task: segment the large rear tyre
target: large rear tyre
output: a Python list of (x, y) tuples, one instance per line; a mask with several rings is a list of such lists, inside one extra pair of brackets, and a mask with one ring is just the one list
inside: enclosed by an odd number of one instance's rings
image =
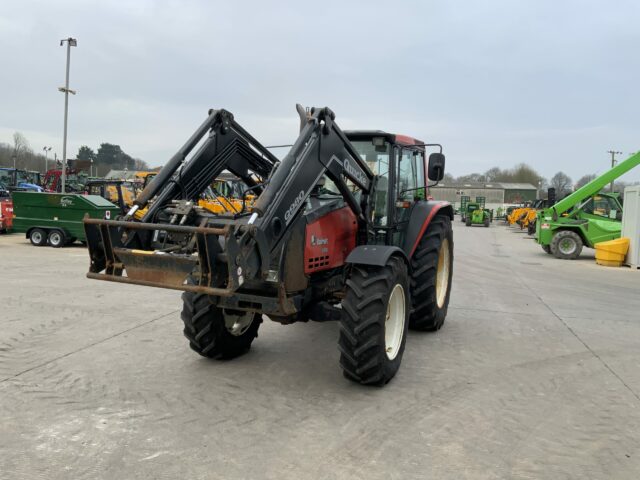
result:
[(581, 253), (583, 246), (583, 242), (580, 236), (576, 232), (569, 230), (561, 230), (554, 235), (550, 244), (550, 249), (553, 255), (557, 258), (571, 260), (576, 259)]
[(350, 278), (346, 282), (346, 295), (342, 302), (342, 314), (339, 340), (340, 362), (345, 377), (359, 383), (369, 385), (383, 385), (389, 382), (399, 369), (406, 342), (409, 312), (409, 285), (407, 267), (402, 259), (394, 256), (389, 259), (384, 267), (354, 265)]
[(412, 313), (410, 317), (410, 328), (423, 331), (436, 331), (441, 328), (446, 318), (450, 296), (453, 267), (453, 233), (450, 218), (443, 215), (437, 215), (431, 222), (419, 243), (412, 258), (411, 292), (412, 308)]
[(252, 312), (233, 311), (220, 309), (211, 303), (209, 296), (202, 294), (185, 291), (182, 295), (183, 307), (181, 318), (184, 323), (183, 333), (188, 340), (191, 348), (200, 355), (210, 358), (227, 359), (236, 357), (248, 351), (262, 322), (262, 316)]

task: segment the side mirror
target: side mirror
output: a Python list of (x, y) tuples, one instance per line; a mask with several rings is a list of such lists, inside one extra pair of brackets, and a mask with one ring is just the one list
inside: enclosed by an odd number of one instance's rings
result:
[(441, 153), (436, 153), (429, 154), (428, 169), (428, 178), (433, 181), (440, 181), (444, 178), (445, 168), (445, 155)]

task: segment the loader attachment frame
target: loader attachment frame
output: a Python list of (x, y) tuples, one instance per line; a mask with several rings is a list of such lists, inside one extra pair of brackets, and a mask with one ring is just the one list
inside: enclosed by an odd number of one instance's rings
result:
[[(324, 174), (332, 180), (357, 219), (359, 244), (366, 243), (371, 232), (369, 198), (375, 186), (373, 173), (334, 121), (335, 114), (327, 107), (311, 110), (304, 120), (301, 132), (287, 155), (280, 161), (232, 119), (234, 115), (224, 110), (211, 110), (207, 119), (142, 192), (131, 211), (121, 220), (85, 219), (85, 227), (91, 260), (88, 278), (204, 293), (235, 305), (258, 303), (258, 309), (282, 315), (289, 314), (295, 309), (277, 279), (278, 264), (293, 221), (304, 209), (307, 199)], [(211, 214), (198, 207), (198, 197), (225, 168), (242, 179), (249, 189), (259, 194), (250, 213)], [(132, 215), (136, 209), (149, 207), (140, 222), (134, 221)], [(197, 151), (188, 159), (189, 154), (198, 145)], [(187, 279), (197, 279), (195, 286)]]

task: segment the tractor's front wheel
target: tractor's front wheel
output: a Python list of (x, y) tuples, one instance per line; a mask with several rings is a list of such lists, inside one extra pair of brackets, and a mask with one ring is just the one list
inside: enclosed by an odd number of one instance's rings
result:
[(470, 226), (472, 225), (472, 221), (471, 217), (467, 217), (465, 223), (466, 226)]
[(200, 293), (184, 292), (182, 296), (183, 306), (181, 317), (184, 323), (183, 333), (188, 340), (191, 348), (200, 355), (210, 358), (227, 359), (236, 357), (248, 351), (262, 322), (262, 316), (252, 312), (233, 311), (220, 309), (211, 302), (209, 296)]
[(441, 328), (446, 318), (450, 295), (453, 266), (453, 233), (450, 218), (443, 215), (437, 215), (431, 222), (427, 230), (420, 241), (412, 258), (411, 292), (412, 312), (410, 319), (410, 328), (423, 331), (435, 331)]
[(577, 258), (581, 253), (583, 246), (583, 242), (580, 236), (576, 232), (569, 230), (561, 230), (554, 235), (550, 244), (550, 249), (555, 258), (572, 260)]
[(390, 381), (399, 369), (405, 346), (409, 314), (409, 285), (407, 267), (402, 259), (394, 256), (389, 259), (384, 267), (354, 265), (350, 278), (346, 281), (346, 295), (342, 302), (342, 314), (339, 341), (339, 348), (341, 352), (340, 362), (345, 377), (358, 383), (370, 385), (383, 385)]
[(485, 217), (484, 222), (484, 227), (490, 227), (490, 219), (489, 217)]

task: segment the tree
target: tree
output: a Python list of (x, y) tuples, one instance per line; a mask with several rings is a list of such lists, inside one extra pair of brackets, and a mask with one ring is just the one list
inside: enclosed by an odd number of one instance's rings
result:
[(560, 171), (553, 176), (550, 181), (550, 186), (555, 188), (557, 197), (559, 198), (563, 195), (570, 192), (571, 190), (572, 181), (570, 177), (563, 172)]
[(13, 146), (12, 157), (15, 157), (16, 161), (16, 165), (22, 166), (24, 163), (26, 154), (31, 153), (31, 150), (28, 142), (26, 138), (23, 134), (19, 132), (15, 132), (13, 135)]
[(449, 173), (445, 173), (444, 176), (442, 183), (446, 185), (455, 183), (455, 178)]
[(502, 170), (498, 167), (493, 167), (485, 172), (484, 176), (487, 182), (497, 182), (503, 174)]
[(96, 161), (96, 153), (89, 147), (84, 145), (80, 147), (76, 156), (76, 159), (79, 160), (92, 162)]
[(587, 174), (583, 176), (575, 183), (575, 188), (578, 189), (582, 187), (593, 180), (598, 176), (594, 174)]
[(467, 175), (461, 176), (457, 178), (457, 182), (462, 183), (481, 183), (485, 181), (485, 176), (479, 173), (473, 173)]
[(135, 169), (133, 158), (126, 154), (119, 145), (107, 143), (101, 143), (96, 155), (96, 163), (106, 165), (113, 169)]

